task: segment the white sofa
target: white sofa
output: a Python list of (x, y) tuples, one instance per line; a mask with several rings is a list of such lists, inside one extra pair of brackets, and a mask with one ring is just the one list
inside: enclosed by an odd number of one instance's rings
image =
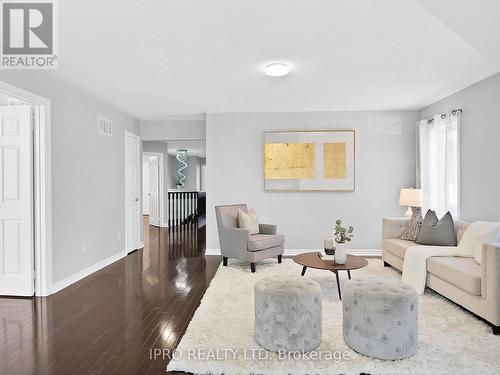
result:
[[(427, 263), (427, 276), (426, 285), (442, 295), (482, 318), (492, 325), (494, 334), (500, 334), (500, 243), (485, 243), (482, 249), (482, 264), (478, 264), (473, 258), (439, 256), (428, 258)], [(412, 246), (419, 246), (414, 242), (399, 239), (409, 218), (383, 218), (382, 229), (382, 255), (385, 266), (392, 266), (402, 271), (406, 249)], [(469, 223), (462, 221), (457, 221), (455, 225), (458, 243)]]

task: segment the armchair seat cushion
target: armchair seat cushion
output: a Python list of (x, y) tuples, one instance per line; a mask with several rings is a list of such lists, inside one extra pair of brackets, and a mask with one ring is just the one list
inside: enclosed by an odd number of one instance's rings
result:
[(280, 234), (273, 235), (261, 234), (249, 235), (248, 246), (248, 251), (254, 252), (263, 250), (282, 245), (284, 244), (284, 236)]

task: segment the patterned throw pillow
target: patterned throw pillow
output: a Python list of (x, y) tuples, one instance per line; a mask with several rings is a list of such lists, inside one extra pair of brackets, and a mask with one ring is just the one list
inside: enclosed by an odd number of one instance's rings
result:
[(402, 235), (401, 235), (400, 239), (412, 241), (416, 241), (418, 237), (423, 219), (422, 214), (421, 208), (415, 208), (412, 215), (410, 219), (406, 225)]

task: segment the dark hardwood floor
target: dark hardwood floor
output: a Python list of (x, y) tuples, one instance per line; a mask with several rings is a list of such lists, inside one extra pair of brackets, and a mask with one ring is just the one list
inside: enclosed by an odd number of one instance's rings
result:
[(0, 298), (0, 374), (165, 374), (167, 359), (150, 359), (151, 349), (172, 349), (176, 347), (218, 266), (221, 259), (215, 256), (204, 256), (205, 246), (205, 227), (199, 230), (194, 226), (169, 230), (146, 226), (145, 247), (57, 293), (46, 298), (23, 299), (19, 298)]

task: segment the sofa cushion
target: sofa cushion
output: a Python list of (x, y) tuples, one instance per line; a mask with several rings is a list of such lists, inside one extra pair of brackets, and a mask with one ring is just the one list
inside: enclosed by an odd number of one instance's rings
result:
[(455, 231), (453, 219), (449, 211), (439, 220), (438, 219), (434, 211), (428, 210), (422, 223), (418, 238), (416, 242), (422, 245), (445, 246), (457, 246), (457, 237)]
[(284, 244), (284, 236), (280, 234), (274, 235), (256, 234), (250, 236), (248, 242), (248, 251), (258, 251), (282, 245)]
[(428, 272), (469, 293), (475, 295), (481, 295), (481, 266), (475, 262), (474, 258), (454, 257), (430, 257), (427, 261), (427, 270)]
[(415, 242), (406, 240), (398, 239), (388, 239), (384, 241), (384, 249), (394, 255), (402, 259), (404, 259), (405, 253), (408, 247), (415, 246)]

